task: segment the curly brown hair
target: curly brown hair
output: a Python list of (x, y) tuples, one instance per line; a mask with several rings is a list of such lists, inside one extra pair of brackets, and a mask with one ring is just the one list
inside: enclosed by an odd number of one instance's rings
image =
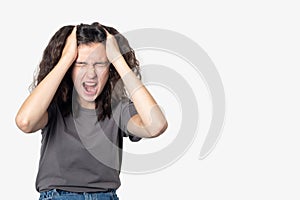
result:
[[(128, 65), (137, 76), (139, 78), (141, 78), (139, 63), (136, 58), (134, 50), (130, 46), (127, 39), (114, 28), (112, 27), (102, 25), (97, 22), (90, 24), (83, 24), (77, 25), (77, 30), (76, 34), (77, 38), (77, 46), (84, 44), (97, 43), (99, 42), (105, 44), (107, 35), (104, 28), (115, 37), (119, 46), (121, 53)], [(55, 66), (61, 58), (62, 52), (68, 37), (71, 33), (74, 27), (73, 25), (68, 25), (62, 27), (53, 35), (43, 53), (42, 59), (39, 65), (38, 72), (32, 84), (32, 89), (34, 89), (47, 75)], [(107, 117), (111, 118), (112, 110), (112, 105), (113, 105), (124, 98), (128, 98), (125, 89), (123, 82), (119, 81), (120, 77), (118, 73), (111, 63), (110, 65), (109, 78), (100, 95), (95, 99), (97, 114), (98, 112), (98, 120), (103, 120)], [(58, 88), (52, 100), (51, 104), (57, 104), (64, 116), (66, 116), (72, 112), (72, 93), (74, 85), (71, 76), (73, 66), (72, 65), (65, 75)]]

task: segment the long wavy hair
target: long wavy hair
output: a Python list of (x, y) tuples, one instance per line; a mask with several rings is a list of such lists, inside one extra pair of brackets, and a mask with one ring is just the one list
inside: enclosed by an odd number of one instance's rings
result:
[[(77, 25), (77, 30), (76, 34), (77, 38), (77, 46), (84, 44), (97, 43), (99, 42), (105, 44), (107, 35), (104, 28), (115, 37), (120, 49), (121, 53), (128, 65), (140, 80), (141, 78), (140, 69), (138, 60), (136, 58), (134, 50), (130, 46), (127, 39), (114, 28), (112, 27), (102, 25), (97, 22), (90, 24), (83, 24)], [(74, 27), (73, 25), (70, 25), (62, 27), (53, 35), (43, 53), (42, 59), (39, 65), (38, 71), (31, 86), (32, 90), (40, 83), (55, 66), (61, 58), (62, 52), (68, 37), (71, 33)], [(110, 64), (109, 77), (100, 95), (95, 99), (96, 109), (98, 116), (98, 120), (103, 120), (107, 117), (111, 118), (113, 104), (117, 103), (123, 99), (128, 97), (126, 93), (124, 85), (118, 73), (112, 64)], [(74, 86), (71, 76), (71, 74), (74, 62), (65, 75), (60, 84), (52, 100), (51, 104), (57, 104), (63, 115), (66, 116), (72, 112), (72, 94)]]

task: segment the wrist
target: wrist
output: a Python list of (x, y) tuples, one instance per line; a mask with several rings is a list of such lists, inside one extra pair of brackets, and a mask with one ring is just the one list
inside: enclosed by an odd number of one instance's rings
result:
[(120, 55), (115, 57), (111, 63), (116, 67), (126, 64), (127, 64), (123, 56), (120, 54)]
[(62, 56), (59, 61), (58, 64), (68, 68), (72, 65), (75, 59), (72, 59), (65, 56)]
[(118, 58), (112, 62), (113, 65), (118, 72), (121, 77), (122, 77), (128, 73), (128, 72), (132, 71), (127, 64), (126, 60), (122, 57), (124, 56), (122, 56)]

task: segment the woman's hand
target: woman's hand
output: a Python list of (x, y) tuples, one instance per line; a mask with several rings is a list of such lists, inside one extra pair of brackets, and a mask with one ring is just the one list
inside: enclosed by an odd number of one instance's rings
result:
[(131, 99), (133, 102), (138, 114), (132, 116), (127, 125), (127, 130), (134, 135), (141, 137), (156, 137), (163, 133), (167, 128), (168, 125), (165, 117), (159, 106), (157, 104), (155, 100), (146, 88), (127, 64), (125, 60), (120, 52), (119, 46), (114, 36), (104, 29), (107, 35), (106, 46), (106, 51), (107, 57), (111, 63), (112, 63), (122, 79)]
[(77, 57), (77, 49), (76, 30), (76, 26), (74, 28), (68, 38), (67, 38), (65, 46), (63, 50), (62, 55), (58, 63), (54, 67), (29, 95), (24, 102), (18, 112), (15, 119), (17, 126), (24, 132), (29, 133), (34, 132), (43, 128), (47, 125), (48, 121), (48, 112), (47, 110), (61, 82), (69, 68)]
[(77, 30), (76, 26), (75, 26), (72, 31), (72, 32), (68, 37), (66, 41), (66, 43), (63, 50), (61, 58), (62, 59), (71, 65), (76, 59), (78, 54), (77, 41), (76, 34), (76, 30)]
[(107, 35), (106, 44), (106, 54), (109, 61), (114, 64), (114, 62), (118, 60), (120, 58), (122, 58), (122, 56), (120, 52), (119, 46), (114, 36), (108, 32), (105, 28), (103, 28), (105, 31)]

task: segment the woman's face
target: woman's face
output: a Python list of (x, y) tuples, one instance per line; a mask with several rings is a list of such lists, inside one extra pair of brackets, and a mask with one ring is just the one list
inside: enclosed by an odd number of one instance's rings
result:
[(109, 73), (109, 63), (106, 54), (105, 46), (101, 43), (93, 43), (88, 45), (82, 44), (78, 46), (78, 56), (73, 68), (72, 73), (72, 79), (76, 90), (78, 94), (79, 99), (78, 99), (81, 106), (86, 108), (93, 109), (95, 108), (95, 99), (99, 96), (103, 89), (108, 79)]

